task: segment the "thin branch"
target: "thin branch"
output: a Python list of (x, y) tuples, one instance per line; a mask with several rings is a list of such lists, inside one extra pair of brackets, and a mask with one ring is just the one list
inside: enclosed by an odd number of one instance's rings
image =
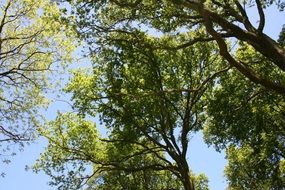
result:
[[(204, 42), (210, 42), (215, 40), (215, 38), (211, 37), (206, 38), (204, 37), (197, 37), (193, 39), (188, 42), (175, 46), (167, 46), (165, 45), (157, 47), (154, 47), (154, 49), (158, 49), (173, 50), (177, 50), (186, 48), (191, 46), (197, 43)], [(234, 36), (233, 35), (229, 33), (222, 33), (221, 36), (225, 38), (229, 38)]]
[(259, 15), (260, 19), (258, 29), (259, 32), (262, 33), (265, 26), (265, 15), (263, 10), (261, 1), (259, 0), (255, 0), (256, 2)]
[(9, 137), (5, 139), (0, 139), (0, 142), (6, 142), (10, 141), (17, 142), (29, 141), (32, 139), (28, 138), (27, 138), (22, 135), (13, 133), (13, 132), (7, 130), (2, 126), (0, 124), (0, 131), (3, 135)]
[(249, 19), (247, 14), (245, 10), (242, 6), (238, 0), (235, 0), (234, 2), (240, 12), (242, 16), (242, 22), (247, 30), (250, 31), (254, 31), (254, 28)]

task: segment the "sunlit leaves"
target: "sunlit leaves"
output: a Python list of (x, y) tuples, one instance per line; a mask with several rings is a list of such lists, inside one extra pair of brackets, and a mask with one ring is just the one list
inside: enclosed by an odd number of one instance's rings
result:
[[(233, 71), (226, 75), (222, 76), (212, 96), (209, 100), (207, 108), (208, 118), (208, 122), (204, 128), (205, 140), (209, 143), (214, 144), (218, 150), (226, 148), (227, 156), (229, 163), (225, 170), (229, 183), (230, 189), (279, 189), (284, 187), (284, 171), (281, 170), (285, 152), (285, 147), (284, 140), (285, 134), (284, 127), (284, 97), (262, 88), (244, 79), (237, 73)], [(263, 67), (259, 64), (262, 60), (262, 56), (257, 56), (249, 49), (248, 53), (239, 54), (239, 58), (245, 61), (256, 59), (256, 63), (255, 67), (261, 70), (269, 76), (276, 76), (281, 73)], [(283, 80), (281, 75), (280, 79)]]
[[(94, 176), (94, 184), (108, 188), (108, 182), (120, 181), (120, 175), (127, 178), (132, 188), (146, 188), (141, 186), (142, 182), (135, 183), (133, 179), (145, 180), (143, 171), (151, 168), (150, 174), (156, 176), (162, 171), (168, 171), (177, 177), (186, 189), (192, 189), (194, 178), (190, 171), (186, 158), (190, 134), (204, 128), (206, 141), (216, 145), (217, 149), (227, 148), (230, 162), (227, 171), (227, 176), (233, 189), (235, 181), (246, 181), (240, 187), (247, 188), (251, 181), (236, 171), (243, 171), (243, 168), (249, 168), (258, 182), (259, 173), (263, 173), (262, 179), (271, 174), (267, 173), (275, 165), (281, 168), (283, 149), (282, 141), (284, 132), (282, 128), (284, 121), (283, 116), (284, 102), (282, 97), (273, 92), (284, 93), (284, 51), (280, 45), (263, 33), (265, 20), (263, 9), (274, 4), (281, 5), (281, 1), (174, 1), (168, 0), (152, 1), (122, 0), (106, 1), (79, 1), (71, 1), (71, 13), (74, 17), (70, 23), (74, 23), (80, 37), (85, 40), (93, 62), (92, 69), (76, 72), (65, 90), (73, 94), (74, 107), (78, 110), (80, 117), (99, 114), (100, 121), (107, 126), (109, 136), (104, 140), (108, 145), (105, 158), (104, 168), (97, 173), (106, 174), (100, 179)], [(259, 15), (258, 27), (252, 24), (247, 14), (249, 7), (254, 7)], [(256, 182), (260, 188), (275, 187), (275, 183)], [(201, 189), (207, 189), (207, 179), (200, 175)], [(237, 44), (232, 47), (227, 38), (233, 39)], [(266, 160), (265, 167), (260, 166), (258, 160)], [(69, 11), (66, 9), (62, 12), (67, 16)], [(273, 180), (280, 181), (279, 175)], [(244, 78), (254, 81), (254, 85)], [(82, 142), (76, 141), (77, 146)], [(113, 157), (121, 162), (116, 162)], [(245, 76), (240, 75), (237, 70)]]
[(1, 8), (0, 21), (0, 80), (0, 110), (1, 114), (0, 119), (0, 124), (3, 128), (1, 130), (1, 147), (10, 146), (11, 142), (22, 143), (34, 139), (34, 130), (39, 124), (41, 117), (39, 110), (46, 107), (49, 101), (45, 98), (45, 94), (56, 86), (59, 77), (54, 77), (71, 61), (74, 48), (74, 32), (68, 27), (63, 26), (57, 18), (61, 15), (56, 4), (43, 0), (27, 0), (19, 1), (5, 0), (0, 3)]
[[(45, 152), (41, 154), (41, 156), (34, 167), (35, 171), (42, 170), (51, 176), (53, 180), (50, 184), (59, 186), (59, 189), (78, 189), (92, 173), (90, 170), (96, 162), (95, 159), (99, 160), (103, 158), (104, 151), (102, 142), (99, 139), (99, 135), (93, 122), (87, 121), (71, 113), (67, 113), (63, 114), (59, 113), (55, 121), (50, 122), (43, 128), (39, 129), (40, 133), (49, 140), (49, 144)], [(94, 165), (95, 169), (96, 165)]]

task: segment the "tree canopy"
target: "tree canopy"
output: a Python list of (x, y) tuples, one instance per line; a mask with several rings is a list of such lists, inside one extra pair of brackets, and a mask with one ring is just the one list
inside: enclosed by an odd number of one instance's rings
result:
[[(224, 68), (220, 65), (224, 62), (217, 57), (217, 50), (213, 44), (208, 44), (209, 48), (205, 48), (204, 44), (198, 44), (192, 48), (188, 48), (178, 51), (166, 52), (166, 50), (155, 50), (153, 46), (161, 40), (170, 45), (173, 41), (166, 39), (157, 39), (141, 33), (142, 42), (129, 44), (130, 43), (116, 41), (112, 47), (106, 47), (96, 56), (92, 74), (81, 70), (75, 73), (71, 82), (65, 90), (73, 93), (73, 98), (80, 114), (84, 115), (88, 114), (95, 117), (97, 113), (101, 114), (101, 119), (110, 131), (109, 137), (102, 140), (117, 151), (110, 150), (109, 156), (102, 161), (97, 161), (96, 156), (89, 156), (95, 159), (87, 159), (99, 167), (98, 173), (115, 170), (132, 173), (147, 171), (164, 172), (168, 175), (175, 176), (180, 182), (184, 189), (194, 189), (194, 175), (190, 174), (190, 170), (187, 161), (187, 155), (189, 135), (201, 129), (203, 113), (203, 97), (209, 86), (213, 86), (215, 77), (220, 73), (228, 71), (229, 67)], [(139, 164), (137, 160), (141, 160), (148, 157), (150, 161)], [(211, 63), (221, 61), (218, 66)], [(47, 154), (54, 152), (47, 149)], [(142, 186), (141, 189), (147, 189), (151, 188)], [(48, 166), (52, 165), (48, 161)]]
[[(36, 172), (40, 169), (51, 175), (53, 180), (50, 184), (57, 186), (58, 189), (79, 189), (79, 188), (94, 189), (182, 189), (183, 186), (180, 180), (169, 171), (165, 170), (157, 170), (148, 166), (150, 165), (163, 166), (163, 161), (159, 158), (164, 158), (163, 154), (159, 153), (159, 157), (153, 156), (154, 152), (146, 152), (145, 147), (153, 147), (150, 149), (155, 150), (151, 143), (146, 141), (129, 144), (122, 141), (118, 141), (110, 143), (110, 141), (101, 137), (98, 133), (93, 122), (88, 121), (77, 115), (69, 113), (59, 114), (56, 120), (49, 123), (49, 129), (42, 131), (42, 134), (49, 139), (49, 145), (45, 153), (43, 153), (41, 158), (35, 166)], [(202, 174), (198, 176), (192, 176), (192, 180), (196, 181), (196, 189), (207, 189), (207, 178)], [(144, 147), (142, 143), (146, 143)]]
[(47, 106), (48, 101), (45, 97), (45, 93), (53, 86), (56, 81), (56, 77), (51, 76), (63, 66), (71, 60), (71, 54), (74, 49), (72, 44), (74, 33), (66, 27), (64, 31), (59, 19), (60, 12), (56, 4), (43, 0), (24, 0), (18, 1), (10, 0), (0, 1), (0, 145), (2, 149), (0, 155), (4, 156), (8, 154), (10, 147), (16, 143), (22, 146), (24, 142), (28, 142), (34, 138), (35, 133), (35, 129), (39, 124), (40, 115), (39, 110)]
[[(278, 77), (272, 78), (265, 76), (257, 69), (252, 62), (244, 62), (235, 56), (234, 49), (227, 42), (229, 38), (250, 45), (270, 62), (270, 67), (278, 69), (280, 73), (284, 73), (285, 65), (285, 54), (282, 45), (263, 32), (266, 22), (266, 17), (264, 10), (270, 6), (274, 6), (282, 12), (284, 8), (284, 2), (280, 1), (262, 1), (258, 0), (240, 1), (236, 0), (226, 1), (217, 0), (217, 1), (208, 0), (203, 1), (179, 0), (140, 1), (134, 0), (123, 1), (119, 0), (101, 1), (82, 1), (78, 0), (70, 2), (74, 7), (74, 12), (77, 19), (76, 26), (80, 29), (80, 33), (95, 49), (111, 40), (116, 40), (109, 36), (116, 33), (127, 32), (132, 35), (137, 31), (144, 31), (151, 29), (162, 34), (164, 34), (177, 41), (175, 45), (170, 47), (166, 47), (162, 44), (156, 44), (160, 48), (177, 50), (188, 47), (197, 42), (204, 42), (215, 41), (219, 47), (219, 53), (230, 65), (234, 67), (247, 78), (255, 83), (282, 94), (285, 92), (284, 82)], [(257, 27), (248, 15), (249, 10), (256, 11), (259, 16)], [(189, 35), (189, 33), (195, 33), (195, 35)]]
[[(187, 190), (208, 189), (206, 176), (192, 174), (187, 159), (191, 135), (203, 130), (206, 143), (213, 145), (219, 150), (225, 150), (229, 162), (225, 170), (229, 189), (284, 189), (284, 96), (285, 91), (284, 80), (285, 59), (284, 48), (284, 26), (278, 39), (273, 39), (263, 32), (266, 22), (265, 9), (274, 5), (276, 10), (283, 11), (285, 1), (242, 1), (232, 0), (228, 1), (210, 0), (201, 1), (181, 0), (126, 0), (114, 0), (82, 1), (70, 1), (71, 10), (63, 9), (62, 19), (75, 18), (69, 23), (74, 25), (80, 37), (86, 42), (93, 68), (76, 70), (64, 91), (71, 93), (76, 114), (72, 115), (59, 114), (57, 119), (40, 129), (41, 134), (49, 139), (49, 145), (35, 166), (35, 170), (43, 170), (53, 177), (53, 185), (57, 185), (60, 189), (76, 189), (80, 187), (104, 189), (182, 189)], [(100, 137), (93, 123), (85, 119), (98, 117), (107, 129), (108, 135)], [(248, 15), (248, 11), (256, 11), (259, 17), (257, 26)]]
[[(207, 110), (208, 115), (206, 127), (204, 129), (205, 138), (206, 142), (215, 145), (218, 150), (226, 148), (226, 154), (229, 162), (225, 170), (226, 176), (229, 180), (230, 189), (281, 189), (285, 187), (284, 174), (284, 164), (285, 148), (284, 139), (285, 135), (284, 126), (284, 96), (266, 90), (246, 80), (238, 73), (233, 71), (227, 75), (221, 76), (220, 85), (213, 91), (213, 95), (208, 99)], [(247, 53), (242, 55), (244, 59), (260, 59), (260, 55), (252, 53), (249, 48)], [(264, 69), (269, 75), (275, 73)]]

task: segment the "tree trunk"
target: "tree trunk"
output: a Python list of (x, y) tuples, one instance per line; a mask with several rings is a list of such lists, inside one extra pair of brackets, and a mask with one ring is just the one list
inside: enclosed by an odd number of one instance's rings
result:
[(195, 190), (195, 188), (193, 182), (190, 177), (189, 170), (187, 171), (183, 171), (183, 185), (185, 190)]
[(180, 169), (180, 173), (182, 177), (182, 182), (185, 190), (195, 190), (194, 183), (191, 179), (189, 167), (187, 162), (185, 158), (182, 158), (180, 161), (179, 167)]

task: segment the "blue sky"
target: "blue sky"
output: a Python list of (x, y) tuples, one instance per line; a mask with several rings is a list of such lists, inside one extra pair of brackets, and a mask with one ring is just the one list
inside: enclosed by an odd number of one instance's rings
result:
[[(44, 150), (46, 143), (45, 139), (39, 139), (37, 142), (25, 148), (24, 152), (19, 152), (16, 156), (12, 158), (12, 162), (8, 165), (0, 164), (0, 172), (5, 171), (6, 175), (4, 178), (0, 178), (0, 190), (53, 190), (54, 188), (48, 186), (47, 184), (49, 180), (48, 176), (42, 173), (35, 174), (31, 171), (25, 171), (25, 165), (32, 165), (39, 156), (40, 152)], [(224, 158), (224, 154), (217, 153), (213, 148), (208, 148), (203, 142), (201, 134), (197, 134), (192, 138), (189, 147), (189, 152), (188, 156), (191, 169), (197, 174), (204, 172), (209, 177), (211, 190), (221, 190), (226, 188), (226, 182), (223, 176), (223, 169), (226, 162)], [(282, 24), (284, 24), (285, 16), (284, 12), (280, 13), (270, 8), (266, 13), (267, 18), (266, 23), (265, 33), (276, 39), (281, 29)], [(53, 119), (56, 115), (57, 110), (67, 110), (68, 106), (62, 102), (56, 102), (47, 112), (47, 117)], [(257, 14), (252, 11), (250, 18), (256, 19)]]

